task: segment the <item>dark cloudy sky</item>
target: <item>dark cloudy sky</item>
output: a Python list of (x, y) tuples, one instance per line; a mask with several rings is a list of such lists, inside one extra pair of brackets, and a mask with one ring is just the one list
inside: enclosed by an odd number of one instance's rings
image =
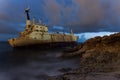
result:
[(0, 0), (0, 33), (3, 34), (15, 34), (23, 30), (25, 26), (25, 16), (24, 10), (28, 5), (31, 9), (31, 18), (36, 17), (37, 21), (40, 18), (42, 18), (44, 23), (48, 25), (51, 30), (52, 30), (53, 27), (51, 26), (64, 26), (65, 30), (69, 28), (72, 28), (76, 33), (87, 32), (99, 32), (104, 31), (115, 32), (120, 31), (120, 0)]

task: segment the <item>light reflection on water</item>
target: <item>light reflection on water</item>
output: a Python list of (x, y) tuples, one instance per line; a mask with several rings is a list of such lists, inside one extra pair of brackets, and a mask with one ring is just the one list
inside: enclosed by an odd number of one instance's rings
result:
[(0, 46), (0, 80), (40, 80), (40, 79), (42, 80), (43, 77), (47, 77), (44, 75), (53, 76), (62, 74), (62, 72), (57, 71), (62, 68), (75, 68), (79, 66), (79, 60), (77, 59), (67, 59), (59, 58), (59, 57), (62, 53), (63, 50), (62, 49), (46, 50), (14, 50), (6, 43), (2, 43)]

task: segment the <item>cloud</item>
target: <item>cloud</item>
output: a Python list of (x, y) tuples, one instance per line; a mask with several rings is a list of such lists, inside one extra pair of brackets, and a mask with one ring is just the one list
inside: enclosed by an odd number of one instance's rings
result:
[(44, 0), (45, 5), (43, 5), (43, 9), (48, 20), (48, 24), (55, 25), (60, 25), (66, 27), (71, 27), (73, 28), (75, 32), (84, 32), (101, 31), (117, 31), (119, 30), (120, 20), (119, 18), (120, 14), (120, 8), (119, 4), (120, 2), (119, 0), (115, 1), (111, 0), (107, 1), (103, 0), (69, 0), (69, 3), (68, 0), (51, 0)]
[(72, 28), (75, 33), (87, 32), (91, 32), (106, 31), (116, 32), (120, 31), (120, 4), (119, 6), (120, 0), (35, 0), (37, 1), (29, 0), (8, 0), (10, 1), (1, 0), (0, 3), (0, 32), (10, 34), (11, 32), (15, 32), (15, 35), (18, 31), (19, 32), (25, 28), (25, 24), (24, 26), (21, 26), (21, 24), (24, 24), (26, 19), (25, 19), (26, 17), (24, 13), (24, 9), (29, 5), (31, 9), (31, 13), (30, 13), (32, 18), (35, 17), (36, 17), (37, 20), (35, 21), (38, 21), (38, 18), (42, 18), (44, 23), (48, 25), (50, 29), (51, 28), (54, 28), (51, 26), (63, 26), (65, 29), (66, 30), (70, 28)]

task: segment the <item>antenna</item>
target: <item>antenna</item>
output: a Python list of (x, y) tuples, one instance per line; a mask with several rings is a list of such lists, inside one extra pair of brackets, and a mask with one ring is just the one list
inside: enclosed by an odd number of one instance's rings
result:
[(35, 18), (34, 16), (32, 23), (35, 24)]
[(42, 22), (42, 18), (39, 19), (39, 23), (41, 26)]
[(73, 31), (71, 27), (71, 24), (68, 25), (70, 25), (69, 30), (70, 28), (70, 33), (73, 34)]
[(72, 28), (70, 31), (71, 34), (73, 34)]

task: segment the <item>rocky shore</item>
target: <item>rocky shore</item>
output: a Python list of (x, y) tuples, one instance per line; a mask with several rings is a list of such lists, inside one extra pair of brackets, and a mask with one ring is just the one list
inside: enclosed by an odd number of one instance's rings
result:
[(117, 34), (113, 34), (109, 36), (99, 37), (100, 36), (93, 38), (92, 38), (88, 40), (84, 43), (71, 50), (67, 51), (66, 50), (62, 56), (62, 57), (66, 58), (65, 57), (69, 58), (74, 56), (75, 58), (76, 56), (80, 58), (80, 67), (77, 69), (72, 70), (74, 69), (72, 69), (63, 75), (59, 76), (49, 77), (49, 79), (47, 80), (120, 80), (120, 33), (115, 33)]

